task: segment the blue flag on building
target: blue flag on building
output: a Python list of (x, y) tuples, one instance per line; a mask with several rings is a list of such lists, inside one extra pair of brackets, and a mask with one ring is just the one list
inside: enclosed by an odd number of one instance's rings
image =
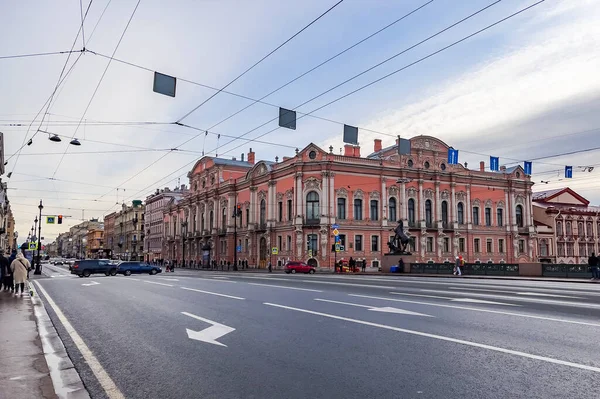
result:
[(572, 178), (572, 166), (565, 166), (565, 178)]
[(527, 175), (531, 175), (532, 173), (532, 162), (530, 161), (524, 161), (524, 173)]
[(458, 164), (458, 159), (459, 151), (455, 149), (451, 148), (449, 148), (448, 151), (448, 164)]
[(496, 157), (490, 156), (490, 170), (493, 171), (498, 171), (499, 169), (499, 157)]

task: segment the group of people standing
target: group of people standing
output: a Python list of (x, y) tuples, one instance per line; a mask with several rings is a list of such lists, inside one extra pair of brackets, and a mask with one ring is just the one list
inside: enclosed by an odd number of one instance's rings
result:
[(23, 296), (31, 268), (31, 264), (25, 257), (23, 253), (13, 250), (9, 258), (5, 256), (4, 250), (0, 249), (0, 291), (9, 292), (15, 295), (19, 295), (19, 287), (20, 289), (20, 296)]
[(591, 268), (592, 274), (592, 280), (600, 280), (600, 267), (599, 269), (600, 263), (600, 258), (595, 255), (595, 253), (592, 253), (588, 260), (588, 264)]

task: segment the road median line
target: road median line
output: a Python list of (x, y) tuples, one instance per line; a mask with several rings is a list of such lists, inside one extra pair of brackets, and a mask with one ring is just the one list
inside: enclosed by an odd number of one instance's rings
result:
[(212, 295), (224, 297), (232, 299), (241, 300), (245, 300), (245, 298), (229, 295), (218, 293), (207, 291), (192, 288), (184, 287), (179, 287), (182, 289), (186, 290), (191, 291)]

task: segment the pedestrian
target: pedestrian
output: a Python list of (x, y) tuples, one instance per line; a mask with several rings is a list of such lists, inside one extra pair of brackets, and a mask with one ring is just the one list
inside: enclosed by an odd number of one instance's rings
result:
[(228, 259), (227, 264), (227, 269), (229, 272), (231, 264), (231, 263)]
[(362, 263), (362, 272), (366, 272), (366, 268), (367, 262), (365, 258)]
[(268, 263), (268, 272), (271, 273), (272, 271), (272, 265), (270, 260)]
[(588, 260), (588, 264), (591, 268), (592, 274), (592, 280), (600, 280), (600, 272), (598, 267), (600, 260), (598, 257), (596, 257), (595, 253), (592, 253)]
[(29, 262), (22, 253), (18, 253), (16, 259), (11, 263), (10, 268), (13, 273), (14, 285), (15, 289), (14, 292), (15, 296), (19, 291), (19, 287), (21, 288), (21, 292), (20, 296), (23, 296), (26, 280), (27, 282), (28, 271), (32, 268)]
[(456, 275), (460, 276), (462, 275), (461, 270), (461, 265), (462, 257), (456, 256), (456, 260), (453, 274)]
[(10, 268), (10, 264), (8, 260), (4, 255), (4, 251), (0, 249), (0, 289), (1, 291), (3, 287), (5, 282), (5, 278), (7, 274), (7, 272)]

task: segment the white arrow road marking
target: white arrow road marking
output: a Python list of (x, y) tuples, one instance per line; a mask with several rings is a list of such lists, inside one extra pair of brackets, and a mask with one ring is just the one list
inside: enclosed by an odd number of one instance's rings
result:
[(93, 281), (89, 283), (81, 284), (84, 286), (91, 286), (97, 285), (101, 284), (95, 281)]
[(264, 305), (325, 317), (379, 328), (439, 340), (488, 350), (516, 356), (545, 362), (594, 372), (600, 373), (600, 368), (552, 358), (533, 354), (494, 346), (475, 342), (467, 341), (450, 337), (433, 334), (412, 330), (360, 320), (324, 313), (281, 305), (270, 303), (264, 303)]
[(324, 299), (316, 298), (313, 300), (318, 301), (332, 303), (340, 304), (358, 307), (366, 308), (371, 311), (401, 314), (418, 316), (429, 317), (436, 317), (430, 315), (419, 313), (397, 308), (389, 307), (375, 307), (366, 305), (350, 303)]
[(224, 297), (234, 299), (241, 300), (245, 300), (245, 298), (238, 297), (229, 295), (211, 292), (202, 290), (184, 287), (181, 287), (181, 289), (197, 292), (206, 294)]
[(348, 294), (349, 296), (379, 300), (423, 305), (464, 310), (512, 316), (536, 319), (541, 320), (589, 326), (600, 327), (600, 324), (596, 323), (592, 323), (574, 320), (562, 319), (517, 313), (479, 308), (474, 308), (455, 305), (449, 305), (436, 303), (399, 299), (365, 295), (353, 294)]
[(199, 320), (213, 325), (203, 330), (197, 331), (186, 329), (189, 338), (216, 345), (221, 346), (227, 347), (227, 345), (221, 343), (215, 340), (231, 332), (235, 331), (235, 328), (230, 327), (201, 317), (187, 312), (180, 312), (185, 315)]

